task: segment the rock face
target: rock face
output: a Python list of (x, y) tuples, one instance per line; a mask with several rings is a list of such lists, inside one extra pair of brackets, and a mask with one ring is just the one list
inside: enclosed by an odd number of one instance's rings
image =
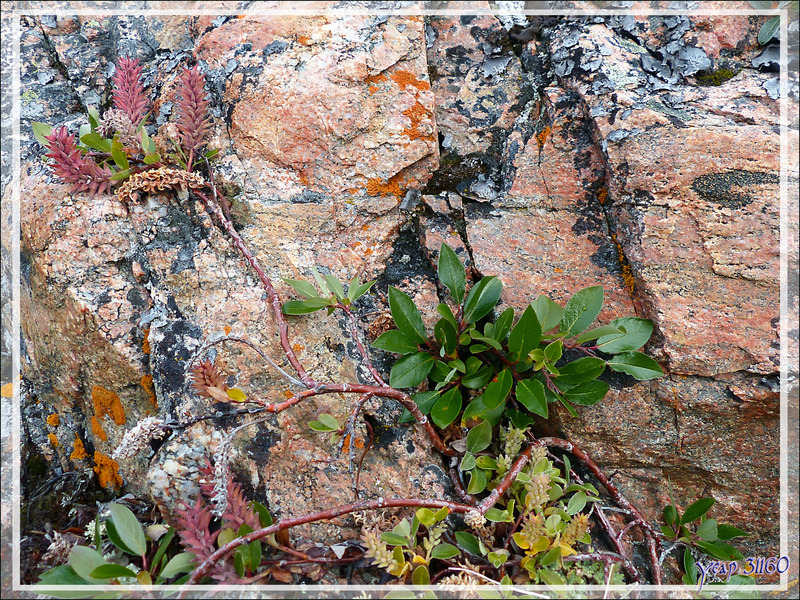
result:
[[(107, 103), (115, 58), (131, 54), (142, 59), (154, 102), (151, 134), (170, 117), (179, 65), (197, 63), (206, 74), (214, 115), (213, 146), (221, 149), (217, 170), (232, 199), (236, 226), (286, 300), (293, 294), (280, 278), (310, 279), (312, 265), (341, 279), (379, 280), (358, 306), (357, 318), (367, 345), (385, 321), (387, 285), (396, 285), (432, 311), (423, 317), (432, 324), (437, 297), (434, 271), (440, 242), (447, 241), (480, 274), (497, 274), (504, 283), (503, 304), (520, 309), (542, 292), (563, 303), (576, 290), (601, 283), (607, 300), (600, 321), (633, 314), (654, 320), (657, 334), (647, 347), (668, 375), (643, 384), (618, 376), (605, 400), (574, 419), (559, 411), (543, 429), (583, 445), (654, 523), (672, 495), (684, 508), (701, 494), (715, 497), (714, 517), (752, 532), (746, 547), (760, 556), (777, 556), (779, 533), (780, 244), (788, 243), (789, 269), (797, 269), (796, 230), (780, 229), (780, 110), (770, 69), (755, 39), (764, 17), (553, 17), (317, 15), (276, 17), (251, 13), (238, 18), (135, 16), (22, 17), (22, 223), (25, 452), (42, 454), (57, 471), (93, 467), (102, 482), (156, 500), (166, 511), (197, 493), (198, 469), (242, 418), (189, 392), (188, 367), (201, 350), (216, 355), (232, 386), (269, 401), (280, 401), (293, 386), (244, 343), (207, 344), (222, 333), (247, 339), (285, 366), (272, 314), (254, 272), (199, 204), (159, 195), (126, 209), (115, 197), (70, 195), (43, 165), (29, 122), (65, 123), (77, 131), (86, 106)], [(244, 430), (236, 439), (233, 470), (252, 496), (283, 517), (354, 501), (348, 448), (306, 426), (322, 412), (345, 422), (353, 408), (352, 396), (318, 396)], [(363, 408), (377, 434), (358, 479), (360, 496), (453, 496), (444, 463), (415, 428), (395, 425), (400, 406), (371, 400)], [(317, 314), (289, 320), (295, 353), (316, 380), (368, 381), (347, 322)], [(180, 418), (216, 412), (216, 416), (172, 435), (149, 463), (143, 456), (118, 463), (108, 460), (127, 430), (146, 414)], [(296, 530), (305, 537), (327, 541), (355, 535), (348, 520)], [(790, 224), (797, 221), (797, 179), (791, 175), (784, 200)], [(417, 208), (400, 205), (409, 189), (423, 192)], [(359, 456), (368, 432), (361, 424), (352, 441)], [(797, 368), (797, 338), (788, 343), (789, 370)], [(797, 158), (797, 121), (789, 133), (791, 161)], [(388, 371), (387, 356), (374, 356), (378, 368)], [(5, 186), (3, 228), (12, 189)], [(795, 289), (789, 292), (790, 312), (797, 310)], [(796, 82), (788, 104), (796, 115)]]

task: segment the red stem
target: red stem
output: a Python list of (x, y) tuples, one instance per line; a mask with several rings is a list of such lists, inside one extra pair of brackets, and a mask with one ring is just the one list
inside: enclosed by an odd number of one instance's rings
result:
[(195, 194), (202, 199), (206, 206), (214, 215), (234, 241), (235, 245), (259, 277), (267, 293), (268, 298), (271, 305), (279, 332), (281, 345), (289, 362), (303, 383), (309, 388), (313, 388), (318, 384), (307, 374), (305, 369), (299, 361), (292, 347), (288, 337), (288, 327), (283, 317), (281, 303), (269, 277), (265, 273), (256, 259), (232, 224), (226, 217), (216, 202), (198, 190), (194, 190)]
[(610, 482), (598, 465), (581, 449), (572, 442), (559, 438), (547, 437), (538, 439), (537, 441), (551, 447), (557, 447), (570, 453), (585, 464), (593, 474), (608, 491), (619, 506), (632, 514), (636, 522), (643, 527), (650, 558), (653, 581), (655, 585), (662, 585), (662, 576), (659, 561), (656, 541), (658, 534), (636, 507), (630, 503), (614, 484)]
[(384, 387), (388, 387), (386, 383), (378, 372), (374, 367), (368, 353), (361, 342), (354, 315), (350, 309), (340, 303), (338, 306), (344, 311), (348, 318), (351, 334), (358, 350), (364, 361), (364, 363), (377, 383)]
[(474, 510), (473, 506), (440, 500), (417, 498), (395, 498), (389, 499), (379, 498), (375, 500), (363, 501), (336, 507), (323, 511), (289, 519), (283, 519), (268, 527), (257, 530), (229, 542), (208, 556), (191, 574), (185, 585), (193, 585), (204, 576), (214, 563), (241, 546), (295, 526), (322, 520), (329, 520), (342, 515), (361, 510), (377, 510), (394, 507), (413, 507), (439, 509), (446, 507), (452, 512), (465, 513)]

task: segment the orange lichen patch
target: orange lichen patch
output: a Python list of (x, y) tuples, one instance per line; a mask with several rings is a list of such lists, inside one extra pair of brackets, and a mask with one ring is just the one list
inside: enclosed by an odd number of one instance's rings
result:
[(297, 43), (304, 45), (308, 45), (311, 43), (311, 39), (307, 36), (303, 35), (297, 35), (296, 39)]
[(387, 81), (387, 77), (381, 73), (380, 73), (366, 77), (365, 81), (370, 84), (383, 82)]
[(297, 343), (292, 346), (294, 352), (301, 352), (305, 347), (304, 345)]
[(602, 187), (597, 193), (597, 198), (600, 204), (604, 205), (608, 198), (608, 191), (606, 187)]
[(283, 393), (284, 397), (288, 399), (288, 398), (292, 398), (295, 394), (294, 393), (291, 389), (285, 389)]
[(126, 421), (124, 410), (119, 397), (116, 393), (99, 386), (93, 386), (92, 391), (92, 397), (94, 404), (95, 414), (99, 419), (106, 415), (110, 416), (117, 425), (123, 425)]
[(150, 354), (151, 350), (151, 347), (149, 343), (149, 336), (150, 328), (144, 330), (144, 338), (142, 344), (142, 349), (144, 354)]
[(5, 384), (0, 388), (0, 396), (7, 398), (11, 398), (13, 395), (13, 382), (9, 382)]
[(632, 269), (626, 257), (622, 248), (617, 239), (615, 234), (610, 234), (618, 254), (618, 258), (621, 268), (623, 280), (630, 295), (633, 297), (635, 286), (635, 279), (633, 275)]
[(412, 140), (429, 137), (429, 134), (421, 133), (418, 129), (421, 122), (430, 118), (432, 113), (424, 107), (418, 100), (412, 107), (402, 112), (403, 115), (408, 116), (411, 120), (411, 126), (403, 130), (402, 133), (406, 135)]
[(367, 181), (366, 190), (369, 196), (382, 196), (393, 195), (399, 198), (401, 198), (404, 194), (399, 185), (400, 179), (400, 175), (395, 175), (389, 179), (386, 183), (382, 183), (379, 178), (371, 178)]
[(85, 460), (88, 456), (85, 450), (83, 443), (78, 434), (75, 434), (75, 440), (73, 446), (73, 450), (69, 457), (72, 460)]
[(308, 176), (305, 172), (300, 172), (299, 175), (299, 180), (302, 185), (306, 187), (308, 186), (310, 181)]
[(554, 268), (554, 272), (557, 273), (563, 273), (563, 269), (561, 268)]
[(224, 326), (223, 331), (224, 329), (225, 335), (230, 335), (232, 328), (229, 326)]
[(548, 126), (546, 126), (535, 136), (539, 146), (540, 151), (545, 144), (545, 143), (551, 132), (551, 128)]
[[(343, 451), (348, 451), (350, 448), (350, 441), (351, 437), (348, 433), (343, 442)], [(365, 440), (361, 438), (356, 438), (354, 442), (354, 447), (359, 449), (363, 448), (365, 444)]]
[(46, 420), (47, 424), (53, 427), (57, 427), (58, 426), (60, 422), (60, 418), (58, 414), (54, 413), (47, 416)]
[(368, 231), (370, 227), (369, 224), (363, 224), (361, 228), (362, 231)]
[(140, 384), (144, 389), (148, 395), (148, 397), (152, 404), (158, 409), (158, 405), (154, 390), (153, 378), (152, 375), (144, 374), (141, 379)]
[(412, 86), (422, 91), (429, 90), (430, 88), (430, 83), (426, 81), (420, 80), (412, 73), (406, 70), (397, 70), (389, 76), (400, 86)]
[(119, 464), (107, 456), (97, 451), (94, 454), (94, 459), (95, 465), (93, 469), (98, 478), (98, 482), (102, 488), (108, 488), (110, 483), (114, 489), (118, 489), (123, 485), (123, 481), (119, 473)]
[(95, 437), (103, 441), (107, 441), (107, 435), (101, 424), (96, 416), (93, 416), (90, 421), (92, 430)]
[(51, 446), (56, 447), (60, 446), (57, 438), (55, 434), (51, 433), (47, 435), (50, 442)]

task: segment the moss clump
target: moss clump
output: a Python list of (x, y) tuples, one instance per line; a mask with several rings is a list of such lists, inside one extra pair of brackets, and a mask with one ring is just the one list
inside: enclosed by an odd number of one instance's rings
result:
[(714, 71), (700, 71), (694, 76), (700, 86), (719, 86), (721, 85), (735, 76), (742, 70), (738, 69), (734, 71), (726, 68), (721, 68)]

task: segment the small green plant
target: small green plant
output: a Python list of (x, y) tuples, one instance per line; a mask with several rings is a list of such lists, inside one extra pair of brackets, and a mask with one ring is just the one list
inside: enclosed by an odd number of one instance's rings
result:
[[(694, 502), (681, 514), (673, 504), (666, 506), (663, 511), (664, 524), (661, 529), (665, 539), (673, 543), (673, 547), (684, 547), (682, 562), (685, 572), (682, 578), (683, 583), (689, 585), (698, 585), (698, 571), (695, 554), (716, 560), (732, 562), (744, 560), (744, 556), (734, 547), (726, 542), (739, 537), (746, 537), (748, 533), (731, 525), (721, 524), (705, 515), (716, 501), (712, 498), (704, 497)], [(752, 578), (737, 576), (733, 583), (752, 584)]]
[(533, 414), (548, 419), (550, 403), (559, 402), (575, 417), (575, 405), (590, 406), (602, 401), (610, 386), (598, 378), (606, 368), (644, 380), (660, 377), (663, 373), (658, 363), (638, 350), (649, 340), (654, 326), (649, 320), (635, 317), (617, 318), (607, 325), (589, 329), (603, 305), (603, 289), (599, 286), (589, 287), (575, 293), (563, 307), (542, 294), (525, 309), (515, 324), (515, 311), (511, 306), (495, 317), (493, 312), (501, 297), (503, 283), (495, 276), (482, 277), (467, 293), (465, 266), (450, 247), (443, 243), (439, 254), (438, 277), (449, 291), (454, 305), (440, 303), (436, 309), (441, 318), (436, 322), (432, 340), (425, 330), (420, 312), (408, 295), (393, 286), (389, 288), (390, 311), (397, 329), (388, 331), (375, 340), (373, 347), (401, 355), (391, 370), (389, 384), (396, 388), (414, 388), (430, 379), (432, 389), (418, 392), (414, 398), (423, 414), (429, 415), (437, 426), (444, 429), (459, 419), (462, 424), (476, 426), (477, 431), (470, 431), (468, 441), (489, 446), (492, 430), (505, 415), (518, 429), (534, 423)]
[[(757, 37), (759, 44), (764, 45), (770, 42), (780, 26), (780, 16), (775, 16), (766, 21), (760, 29)], [(783, 0), (776, 3), (771, 1), (751, 1), (748, 3), (756, 9), (767, 10), (775, 8), (779, 10), (784, 8), (790, 5), (790, 11), (796, 12), (800, 6), (800, 2), (796, 0), (791, 1), (787, 0)]]
[[(112, 503), (109, 508), (109, 514), (104, 520), (96, 519), (89, 524), (88, 536), (93, 545), (76, 545), (69, 551), (68, 564), (56, 566), (41, 575), (38, 586), (71, 585), (139, 584), (143, 585), (180, 584), (195, 565), (195, 555), (189, 552), (176, 553), (170, 548), (177, 530), (164, 526), (150, 526), (145, 530), (131, 510), (119, 503)], [(57, 595), (51, 591), (47, 591), (48, 595)]]

